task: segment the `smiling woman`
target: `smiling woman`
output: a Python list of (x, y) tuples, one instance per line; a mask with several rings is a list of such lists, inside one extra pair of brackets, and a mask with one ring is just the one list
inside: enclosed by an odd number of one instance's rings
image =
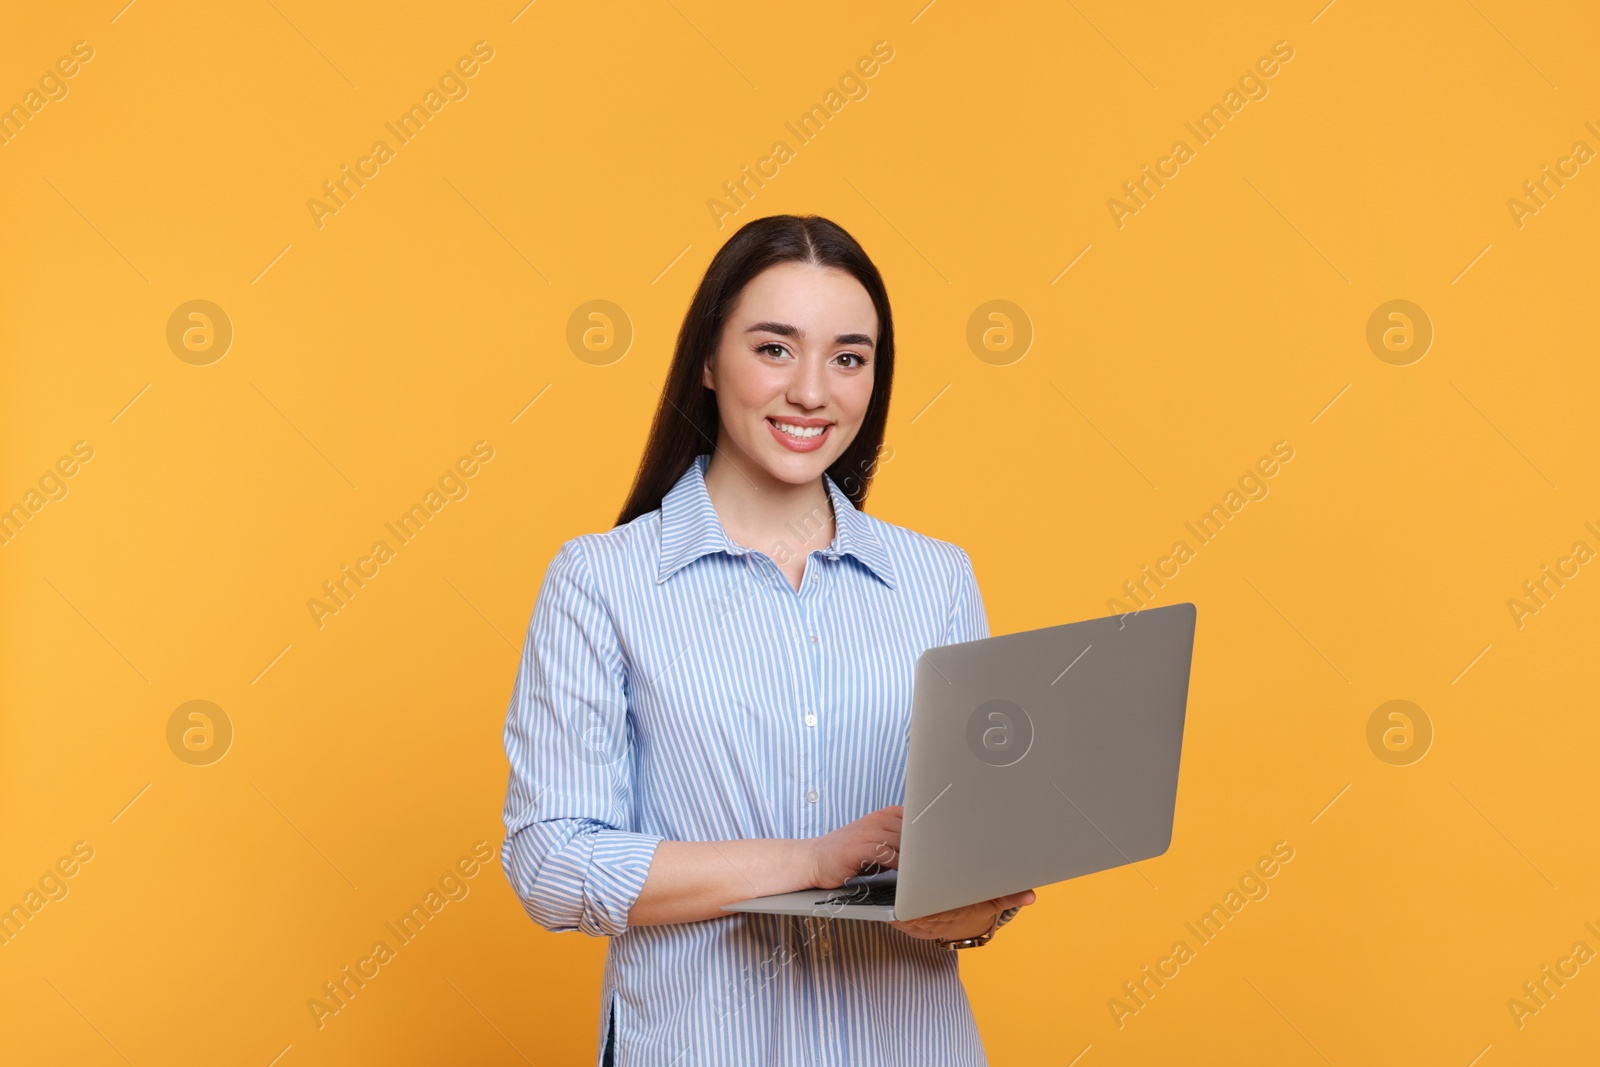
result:
[[(848, 432), (810, 451), (817, 458), (788, 468), (794, 472), (820, 465), (835, 482), (870, 467), (882, 444), (892, 384), (895, 347), (892, 315), (882, 278), (855, 240), (833, 223), (815, 217), (773, 216), (744, 225), (714, 258), (685, 315), (667, 381), (634, 486), (617, 520), (620, 526), (656, 508), (696, 455), (729, 444), (720, 440), (718, 372), (727, 378), (726, 407), (749, 416), (758, 395), (772, 401), (774, 389), (800, 366), (802, 375), (827, 376), (793, 383), (815, 403), (818, 384), (841, 387), (833, 405), (850, 409)], [(740, 471), (750, 466), (750, 438), (768, 412), (729, 427), (744, 447)], [(834, 420), (795, 409), (801, 404), (778, 401), (770, 414), (800, 419), (801, 427)], [(871, 477), (851, 477), (846, 493), (857, 507), (865, 503)], [(801, 336), (812, 319), (819, 323), (812, 337)], [(821, 485), (800, 487), (820, 494)]]
[[(785, 515), (809, 498), (821, 505), (826, 498), (817, 475), (858, 436), (874, 396), (879, 360), (875, 338), (877, 314), (869, 294), (852, 275), (802, 260), (773, 265), (751, 280), (725, 322), (718, 348), (702, 365), (702, 386), (713, 393), (719, 410), (717, 449), (706, 473), (706, 485), (728, 534), (741, 544), (764, 544), (774, 503)], [(803, 555), (782, 567), (791, 584), (798, 585), (805, 562)], [(833, 534), (831, 523), (817, 530), (823, 548)], [(755, 494), (743, 494), (734, 477), (757, 490)], [(805, 319), (830, 326), (806, 332)]]
[(915, 662), (925, 649), (989, 636), (972, 563), (962, 549), (861, 512), (883, 445), (895, 351), (892, 313), (880, 274), (850, 234), (819, 216), (776, 216), (747, 223), (715, 254), (685, 316), (638, 476), (614, 529), (567, 540), (547, 570), (526, 636), (503, 735), (510, 764), (502, 864), (526, 911), (544, 929), (610, 937), (602, 994), (598, 1062), (772, 1064), (811, 1062), (969, 1067), (986, 1061), (952, 946), (982, 942), (1034, 896), (1031, 890), (910, 921), (791, 920), (786, 916), (721, 910), (749, 897), (842, 886), (852, 875), (897, 865)]

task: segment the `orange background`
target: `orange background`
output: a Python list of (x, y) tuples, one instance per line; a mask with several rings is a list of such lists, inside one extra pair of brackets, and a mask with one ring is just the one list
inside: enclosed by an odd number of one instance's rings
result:
[[(970, 551), (996, 634), (1094, 616), (1281, 440), (1294, 455), (1153, 600), (1198, 604), (1198, 631), (1174, 844), (1162, 858), (1055, 886), (962, 968), (994, 1064), (1183, 1062), (1488, 1065), (1575, 1062), (1600, 1036), (1600, 970), (1591, 962), (1520, 1026), (1506, 1002), (1583, 942), (1600, 951), (1593, 714), (1600, 582), (1590, 562), (1519, 626), (1507, 603), (1581, 542), (1597, 549), (1595, 252), (1600, 180), (1591, 161), (1521, 224), (1506, 202), (1600, 127), (1590, 8), (1506, 3), (1151, 5), (819, 4), (778, 11), (692, 0), (631, 4), (213, 5), (110, 1), (15, 10), (0, 37), (0, 104), (20, 102), (79, 40), (94, 52), (0, 149), (0, 351), (4, 352), (0, 506), (26, 509), (0, 549), (0, 907), (22, 901), (60, 858), (75, 872), (0, 951), (0, 1060), (94, 1064), (571, 1063), (592, 1057), (604, 944), (534, 927), (493, 861), (320, 1030), (305, 1005), (481, 841), (498, 853), (506, 771), (500, 736), (522, 635), (546, 564), (564, 539), (610, 526), (635, 468), (681, 315), (706, 263), (737, 224), (768, 213), (820, 212), (854, 232), (882, 268), (895, 303), (901, 355), (889, 445), (868, 510)], [(1280, 840), (1295, 850), (1269, 887), (1120, 1027), (1109, 1003)], [(427, 526), (319, 628), (306, 606), (480, 440), (494, 452)], [(307, 205), (480, 40), (494, 56), (320, 228)], [(195, 766), (167, 731), (176, 708), (198, 699), (219, 707), (234, 735), (222, 759)], [(786, 130), (881, 40), (893, 53), (808, 144)], [(1293, 53), (1207, 145), (1186, 130), (1282, 40)], [(168, 319), (191, 299), (220, 307), (234, 334), (225, 354), (169, 347)], [(1393, 299), (1413, 302), (1434, 331), (1426, 353), (1369, 347), (1368, 318)], [(720, 227), (706, 203), (783, 139), (793, 157)], [(627, 350), (574, 351), (568, 319), (593, 299), (618, 305)], [(1181, 139), (1194, 156), (1119, 227), (1108, 202)], [(1368, 744), (1369, 719), (1388, 700), (1413, 702), (1412, 737)], [(993, 299), (1016, 305), (987, 350), (968, 341), (973, 313)], [(93, 455), (57, 483), (45, 476), (81, 440)]]

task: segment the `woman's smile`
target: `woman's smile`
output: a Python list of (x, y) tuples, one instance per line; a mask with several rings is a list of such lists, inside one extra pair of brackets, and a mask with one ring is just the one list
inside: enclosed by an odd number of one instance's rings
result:
[(796, 452), (810, 452), (821, 448), (829, 437), (834, 424), (828, 420), (811, 418), (769, 417), (765, 420), (775, 439), (786, 448)]

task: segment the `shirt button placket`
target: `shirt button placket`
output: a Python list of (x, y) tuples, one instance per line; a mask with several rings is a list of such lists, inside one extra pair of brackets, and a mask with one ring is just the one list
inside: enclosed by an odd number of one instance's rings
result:
[[(808, 797), (815, 800), (818, 788), (827, 789), (829, 784), (817, 780), (822, 762), (817, 756), (818, 732), (814, 728), (821, 709), (823, 671), (819, 624), (823, 597), (823, 575), (828, 558), (824, 553), (819, 553), (811, 558), (812, 575), (799, 599), (803, 615), (802, 652), (808, 666), (809, 698), (804, 719), (807, 726), (808, 748), (812, 763), (813, 787)], [(831, 1063), (835, 1038), (832, 999), (829, 992), (832, 982), (820, 981), (814, 985), (820, 1046), (824, 1051), (819, 1063)], [(830, 919), (822, 916), (811, 960), (821, 969), (833, 966)], [(820, 809), (813, 808), (814, 825), (820, 815)]]
[(812, 785), (807, 794), (807, 800), (815, 805), (819, 798), (817, 776), (820, 763), (816, 751), (817, 735), (814, 729), (817, 721), (817, 710), (821, 695), (820, 645), (817, 633), (817, 618), (821, 569), (824, 556), (812, 555), (809, 561), (811, 572), (809, 586), (800, 597), (803, 619), (802, 644), (802, 654), (806, 662), (809, 692), (803, 720), (808, 729), (807, 737), (812, 769)]
[[(803, 719), (808, 727), (814, 724), (814, 709), (816, 698), (816, 682), (814, 665), (807, 654), (806, 634), (811, 630), (808, 608), (809, 583), (803, 582), (795, 597), (786, 599), (792, 608), (796, 625), (791, 628), (798, 669), (796, 673), (796, 697), (799, 705), (795, 710)], [(820, 832), (818, 820), (820, 794), (817, 787), (818, 760), (815, 748), (815, 732), (807, 729), (800, 740), (802, 779), (804, 791), (801, 798), (803, 811), (801, 818), (803, 836), (817, 836)], [(815, 959), (816, 945), (813, 937), (807, 954)], [(814, 559), (808, 559), (808, 569), (816, 563)]]

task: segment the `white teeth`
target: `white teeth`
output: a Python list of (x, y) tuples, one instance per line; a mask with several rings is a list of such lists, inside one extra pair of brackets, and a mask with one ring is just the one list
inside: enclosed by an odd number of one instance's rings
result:
[(773, 425), (783, 432), (799, 438), (810, 438), (818, 436), (826, 430), (828, 426), (801, 427), (774, 421)]

